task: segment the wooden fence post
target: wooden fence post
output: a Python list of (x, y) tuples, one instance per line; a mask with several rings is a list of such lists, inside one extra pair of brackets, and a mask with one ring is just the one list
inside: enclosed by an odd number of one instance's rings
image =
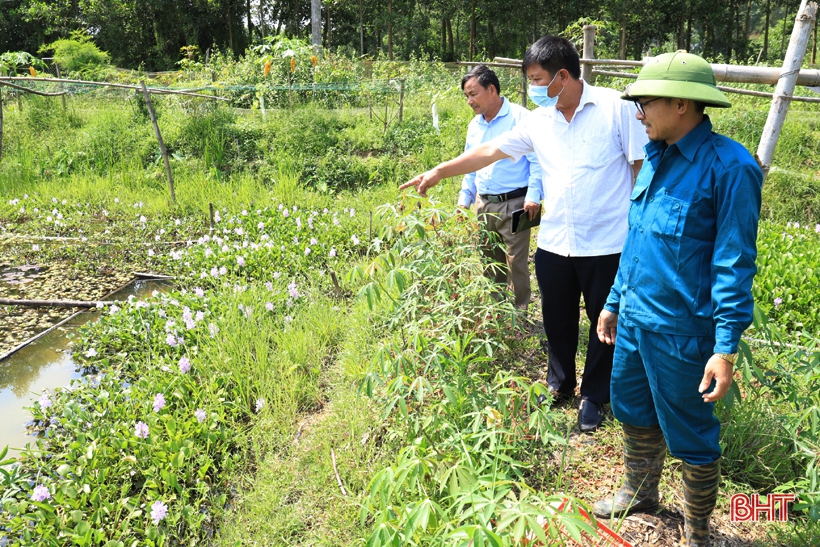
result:
[(174, 204), (175, 202), (175, 194), (172, 174), (166, 148), (160, 132), (150, 96), (144, 81), (141, 80), (140, 83), (149, 113), (159, 143), (161, 154), (163, 158), (170, 191), (171, 199)]
[[(583, 25), (583, 59), (595, 59), (594, 48), (595, 36), (597, 28), (595, 25)], [(582, 78), (589, 84), (594, 85), (593, 69), (593, 65), (588, 63), (582, 64)]]
[[(59, 66), (55, 61), (54, 65), (56, 70), (56, 74), (58, 79), (61, 78), (60, 69), (59, 70)], [(61, 94), (62, 105), (65, 111), (66, 107), (66, 99), (64, 93), (62, 96)]]
[(776, 146), (791, 100), (806, 51), (814, 20), (816, 19), (817, 3), (803, 0), (795, 20), (795, 24), (767, 119), (762, 132), (756, 156), (758, 162), (763, 172), (764, 180), (768, 175)]

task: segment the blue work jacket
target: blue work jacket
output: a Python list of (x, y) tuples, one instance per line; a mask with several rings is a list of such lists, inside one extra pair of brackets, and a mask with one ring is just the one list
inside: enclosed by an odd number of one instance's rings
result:
[(739, 143), (713, 132), (709, 117), (673, 145), (654, 140), (646, 146), (646, 159), (635, 183), (628, 216), (628, 232), (615, 282), (605, 306), (610, 312), (619, 313), (619, 321), (654, 332), (691, 336), (715, 336), (714, 353), (735, 353), (743, 331), (751, 324), (753, 316), (752, 280), (756, 272), (756, 237), (761, 204), (762, 172), (748, 151)]

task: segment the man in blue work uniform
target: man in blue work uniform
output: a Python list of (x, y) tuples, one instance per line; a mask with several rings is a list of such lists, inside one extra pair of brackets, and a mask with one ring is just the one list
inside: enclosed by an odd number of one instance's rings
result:
[(709, 521), (717, 499), (719, 482), (720, 424), (713, 412), (715, 402), (724, 396), (730, 387), (740, 337), (753, 319), (751, 286), (756, 269), (756, 236), (761, 203), (762, 171), (747, 150), (737, 142), (712, 132), (712, 125), (703, 107), (730, 107), (729, 101), (716, 87), (712, 67), (700, 57), (680, 51), (651, 58), (621, 98), (635, 102), (651, 143), (646, 146), (646, 159), (636, 181), (628, 217), (629, 229), (614, 286), (596, 325), (599, 339), (615, 346), (611, 387), (612, 414), (623, 424), (625, 483), (613, 497), (597, 502), (593, 511), (600, 517), (620, 516), (632, 511), (650, 509), (659, 505), (658, 485), (667, 450), (682, 460), (685, 525), (681, 545), (692, 547), (709, 545)]
[[(515, 162), (505, 159), (464, 176), (457, 204), (463, 208), (468, 208), (475, 202), (477, 215), (485, 230), (498, 236), (503, 247), (496, 241), (489, 241), (483, 247), (483, 254), (496, 264), (487, 272), (497, 283), (506, 284), (513, 293), (515, 306), (520, 309), (526, 309), (531, 297), (531, 287), (528, 260), (529, 256), (530, 228), (512, 233), (511, 217), (513, 212), (524, 207), (525, 200), (540, 203), (542, 196), (541, 170), (535, 154), (528, 154), (523, 162)], [(494, 71), (484, 65), (479, 65), (463, 76), (461, 86), (468, 104), (476, 114), (468, 126), (465, 151), (482, 144), (514, 128), (519, 121), (530, 113), (525, 107), (511, 103), (500, 95), (500, 83)]]

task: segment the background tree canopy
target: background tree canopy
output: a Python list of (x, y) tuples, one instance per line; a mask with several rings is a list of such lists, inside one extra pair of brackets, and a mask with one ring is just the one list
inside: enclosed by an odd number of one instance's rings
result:
[[(328, 49), (351, 54), (406, 59), (411, 57), (463, 60), (490, 58), (495, 56), (520, 57), (528, 45), (542, 35), (562, 33), (580, 42), (582, 24), (589, 21), (599, 26), (598, 56), (638, 59), (647, 54), (681, 48), (727, 62), (775, 61), (783, 56), (800, 0), (531, 0), (523, 3), (510, 0), (472, 0), (456, 3), (439, 0), (324, 0), (322, 8), (323, 45)], [(217, 49), (240, 54), (251, 44), (272, 33), (308, 39), (310, 32), (310, 0), (0, 0), (0, 51), (35, 51), (78, 30), (87, 33), (97, 47), (108, 53), (117, 67), (162, 70), (175, 68), (184, 46), (197, 46), (200, 52)], [(816, 29), (810, 51), (816, 52)]]

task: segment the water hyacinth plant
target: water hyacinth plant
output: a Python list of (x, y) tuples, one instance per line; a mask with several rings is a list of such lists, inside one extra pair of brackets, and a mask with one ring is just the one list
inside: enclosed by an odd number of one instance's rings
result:
[[(294, 408), (311, 404), (302, 376), (317, 376), (318, 368), (300, 369), (276, 358), (286, 369), (271, 368), (264, 355), (274, 356), (282, 339), (278, 334), (293, 327), (303, 308), (317, 302), (309, 278), (317, 277), (317, 287), (330, 286), (329, 269), (352, 253), (365, 252), (350, 243), (351, 223), (357, 219), (348, 209), (338, 213), (281, 206), (233, 213), (223, 209), (215, 233), (200, 237), (185, 248), (144, 256), (147, 263), (185, 273), (195, 287), (111, 307), (101, 320), (85, 327), (73, 351), (87, 375), (67, 388), (44, 394), (31, 410), (35, 426), (44, 435), (19, 463), (22, 472), (4, 500), (0, 521), (12, 543), (28, 544), (34, 536), (48, 542), (74, 541), (79, 544), (124, 543), (164, 544), (171, 539), (188, 544), (210, 535), (229, 498), (229, 478), (250, 462), (236, 431), (242, 431), (269, 406), (262, 385), (275, 385), (285, 394), (275, 395), (277, 407), (290, 399)], [(25, 476), (42, 476), (42, 484), (26, 486)], [(225, 356), (225, 352), (247, 352), (240, 360)], [(140, 215), (139, 225), (151, 225), (150, 215)], [(248, 333), (243, 342), (233, 333)]]

